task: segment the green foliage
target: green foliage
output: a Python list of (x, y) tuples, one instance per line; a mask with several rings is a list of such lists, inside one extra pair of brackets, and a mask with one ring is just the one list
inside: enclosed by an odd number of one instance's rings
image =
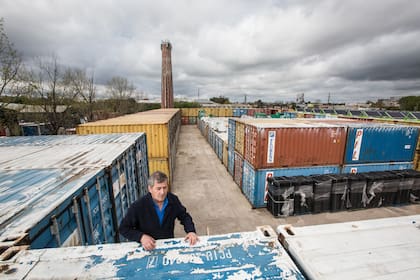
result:
[(220, 97), (214, 97), (210, 98), (210, 101), (212, 101), (219, 104), (230, 104), (230, 102), (228, 98), (223, 96), (218, 96)]
[(191, 102), (182, 101), (178, 102), (175, 102), (174, 107), (177, 108), (197, 108), (201, 107), (201, 104), (200, 104), (196, 102)]
[(399, 100), (400, 108), (401, 110), (412, 111), (419, 111), (420, 109), (420, 96), (406, 96), (408, 97), (403, 97)]

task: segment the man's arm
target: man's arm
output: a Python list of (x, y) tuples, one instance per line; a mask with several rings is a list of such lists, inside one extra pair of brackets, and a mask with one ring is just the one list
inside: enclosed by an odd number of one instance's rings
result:
[(137, 209), (136, 205), (132, 205), (128, 210), (128, 211), (125, 217), (123, 218), (119, 227), (120, 234), (126, 238), (131, 241), (141, 242), (141, 240), (143, 233), (140, 229), (139, 226), (138, 219), (136, 216), (140, 212)]

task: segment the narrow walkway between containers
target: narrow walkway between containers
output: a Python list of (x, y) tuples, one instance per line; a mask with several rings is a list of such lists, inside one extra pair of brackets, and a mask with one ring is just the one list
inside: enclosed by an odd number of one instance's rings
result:
[[(176, 157), (176, 163), (172, 187), (172, 192), (178, 195), (185, 206), (193, 217), (199, 235), (212, 235), (255, 230), (256, 226), (269, 225), (275, 229), (279, 224), (291, 224), (295, 226), (301, 226), (380, 218), (420, 214), (420, 205), (412, 205), (396, 207), (388, 207), (330, 213), (312, 214), (282, 218), (276, 218), (264, 208), (258, 209), (253, 209), (220, 160), (195, 125), (181, 125)], [(175, 231), (176, 237), (181, 237), (185, 235), (182, 226), (177, 223)]]

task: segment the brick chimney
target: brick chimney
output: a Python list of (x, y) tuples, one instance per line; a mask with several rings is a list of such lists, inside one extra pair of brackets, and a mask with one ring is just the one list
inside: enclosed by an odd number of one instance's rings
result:
[(161, 93), (161, 108), (174, 108), (173, 91), (172, 71), (171, 58), (171, 49), (172, 47), (170, 41), (162, 41), (161, 45), (162, 55), (162, 70)]

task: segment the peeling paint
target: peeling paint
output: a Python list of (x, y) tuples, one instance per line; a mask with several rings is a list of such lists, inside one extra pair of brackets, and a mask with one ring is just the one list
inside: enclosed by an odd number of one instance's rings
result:
[[(183, 239), (158, 240), (156, 249), (152, 251), (146, 251), (137, 243), (132, 242), (117, 244), (107, 244), (99, 246), (91, 246), (49, 249), (20, 252), (15, 258), (3, 264), (8, 264), (12, 268), (19, 268), (19, 266), (29, 266), (27, 278), (36, 278), (45, 273), (48, 268), (53, 270), (47, 274), (59, 278), (119, 278), (164, 279), (253, 279), (257, 278), (272, 279), (304, 279), (302, 275), (293, 262), (278, 242), (275, 236), (267, 238), (259, 230), (254, 232), (248, 232), (214, 236), (200, 238), (199, 244), (190, 247)], [(61, 267), (65, 267), (66, 274), (62, 274)], [(48, 264), (54, 263), (53, 269)], [(38, 261), (32, 262), (36, 256)]]

